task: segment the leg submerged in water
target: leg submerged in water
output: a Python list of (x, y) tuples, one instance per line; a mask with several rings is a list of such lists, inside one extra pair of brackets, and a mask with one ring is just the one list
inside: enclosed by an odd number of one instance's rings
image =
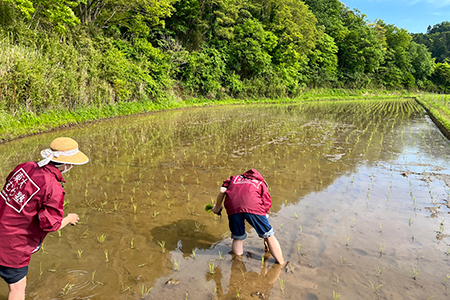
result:
[(269, 248), (269, 250), (272, 256), (274, 257), (278, 264), (283, 265), (285, 262), (282, 253), (281, 247), (278, 241), (274, 235), (264, 239), (267, 244)]
[(236, 255), (243, 255), (243, 246), (244, 240), (233, 239), (232, 244), (232, 252)]
[(8, 300), (21, 300), (25, 299), (26, 279), (26, 277), (25, 277), (19, 281), (18, 282), (13, 284), (9, 284), (9, 288), (10, 290), (8, 298)]

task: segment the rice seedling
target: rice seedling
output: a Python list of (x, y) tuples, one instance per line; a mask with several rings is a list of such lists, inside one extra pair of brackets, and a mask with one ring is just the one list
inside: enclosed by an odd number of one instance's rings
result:
[(339, 275), (336, 275), (336, 278), (333, 280), (337, 283), (335, 284), (339, 284)]
[(160, 212), (154, 211), (154, 213), (150, 215), (154, 218), (156, 218), (156, 216), (160, 214)]
[(376, 286), (369, 280), (370, 283), (372, 287), (375, 291), (376, 294), (378, 294), (379, 290), (382, 286), (382, 284)]
[(333, 300), (337, 300), (340, 296), (341, 298), (341, 294), (333, 290)]
[(242, 299), (242, 296), (240, 294), (240, 288), (236, 288), (236, 298), (238, 299)]
[(212, 262), (208, 261), (209, 273), (210, 274), (212, 275), (215, 274), (215, 267), (214, 262)]
[(162, 253), (165, 253), (166, 250), (165, 245), (165, 241), (164, 240), (162, 241), (158, 241), (158, 243), (160, 246), (162, 250)]
[(222, 253), (221, 251), (218, 251), (220, 261), (221, 260), (223, 260)]
[(414, 268), (413, 269), (414, 276), (413, 279), (416, 280), (417, 278), (417, 276), (420, 270), (421, 269), (417, 270)]
[(106, 234), (103, 234), (100, 236), (97, 235), (97, 239), (101, 245), (105, 240), (106, 238)]
[(382, 243), (379, 244), (380, 248), (379, 246), (380, 257), (381, 256), (383, 251), (383, 247), (384, 247)]
[(382, 270), (386, 268), (384, 267), (381, 269), (380, 270), (377, 266), (376, 268), (377, 273), (376, 276), (379, 277), (380, 277)]
[(286, 280), (287, 279), (284, 279), (278, 278), (280, 284), (280, 288), (281, 292), (284, 292), (284, 288)]
[(195, 260), (196, 258), (196, 249), (192, 249), (192, 253)]
[(199, 223), (195, 221), (194, 220), (194, 225), (196, 229), (196, 231), (200, 231), (200, 230), (203, 226)]
[(417, 255), (417, 259), (418, 261), (421, 257), (420, 255), (422, 251), (423, 250), (419, 250)]
[(105, 258), (105, 262), (108, 262), (109, 261), (108, 254), (108, 250), (104, 250)]
[(177, 261), (178, 260), (174, 259), (174, 269), (175, 271), (179, 271), (180, 269), (181, 260)]
[(244, 282), (245, 280), (245, 273), (243, 269), (242, 268), (240, 269), (243, 279)]
[(127, 291), (131, 289), (132, 288), (128, 286), (124, 286), (122, 282), (122, 288), (121, 293), (125, 293)]
[(349, 244), (349, 236), (345, 236), (346, 240), (346, 245), (348, 248)]
[(147, 296), (153, 287), (147, 288), (146, 287), (144, 284), (141, 288), (141, 297), (144, 298)]
[(81, 259), (82, 253), (85, 251), (83, 250), (77, 250), (77, 255), (78, 259)]
[(61, 294), (63, 295), (67, 295), (70, 290), (71, 290), (74, 285), (75, 284), (71, 284), (67, 283), (63, 289), (62, 287)]
[(340, 258), (340, 262), (342, 266), (347, 259), (342, 257), (341, 255)]

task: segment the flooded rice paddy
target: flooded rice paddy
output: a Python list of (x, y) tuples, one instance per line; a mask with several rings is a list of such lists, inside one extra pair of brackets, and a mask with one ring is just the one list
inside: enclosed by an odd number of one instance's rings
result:
[[(87, 165), (73, 168), (65, 177), (66, 202), (65, 213), (75, 212), (80, 215), (80, 223), (49, 235), (40, 251), (32, 256), (28, 278), (27, 299), (425, 299), (448, 299), (450, 294), (450, 252), (449, 143), (414, 100), (390, 100), (386, 101), (346, 101), (283, 105), (250, 105), (189, 109), (115, 119), (23, 139), (0, 145), (2, 163), (0, 174), (4, 179), (15, 165), (26, 160), (39, 160), (39, 153), (57, 136), (72, 136), (91, 160)], [(253, 167), (259, 169), (269, 184), (273, 202), (269, 220), (274, 228), (288, 264), (282, 267), (264, 253), (262, 240), (249, 228), (242, 259), (231, 259), (231, 243), (226, 214), (222, 218), (205, 212), (203, 207), (214, 199), (223, 180)], [(0, 286), (0, 298), (6, 298), (7, 286), (3, 281)]]

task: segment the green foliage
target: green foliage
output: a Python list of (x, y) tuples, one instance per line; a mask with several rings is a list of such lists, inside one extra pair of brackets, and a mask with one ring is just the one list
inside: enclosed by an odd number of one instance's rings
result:
[[(7, 3), (12, 3), (26, 18), (31, 19), (31, 15), (34, 13), (35, 9), (33, 5), (33, 2), (29, 0), (4, 0), (4, 1), (1, 2)], [(0, 1), (0, 5), (2, 5), (2, 4)]]
[[(100, 108), (131, 102), (147, 103), (151, 101), (163, 105), (174, 98), (204, 97), (217, 100), (230, 97), (247, 98), (267, 97), (271, 98), (294, 97), (301, 94), (309, 87), (342, 87), (359, 88), (371, 86), (394, 89), (419, 87), (426, 90), (448, 90), (447, 64), (436, 65), (425, 45), (413, 42), (407, 31), (380, 21), (369, 25), (364, 14), (350, 10), (337, 0), (298, 1), (294, 0), (140, 0), (125, 1), (101, 0), (5, 0), (0, 3), (0, 108), (13, 114), (29, 113), (39, 115), (51, 109), (79, 110), (87, 107)], [(449, 47), (445, 44), (448, 24), (442, 23), (431, 28), (426, 35), (413, 37), (422, 38), (430, 45), (436, 45), (440, 40), (444, 55)]]
[(214, 97), (220, 92), (222, 85), (220, 84), (225, 72), (225, 64), (223, 56), (219, 51), (213, 48), (205, 48), (201, 51), (194, 51), (188, 56), (186, 65), (182, 73), (182, 82), (185, 87), (192, 92), (198, 92), (209, 97)]
[(322, 32), (318, 32), (315, 26), (317, 22), (316, 17), (309, 11), (307, 6), (302, 1), (292, 0), (278, 0), (262, 1), (256, 1), (261, 7), (261, 19), (266, 28), (272, 32), (277, 37), (278, 43), (277, 47), (274, 52), (277, 61), (284, 62), (289, 64), (293, 60), (302, 62), (315, 46), (317, 41), (321, 38)]
[(384, 59), (378, 71), (378, 78), (384, 86), (391, 87), (414, 86), (414, 77), (410, 74), (411, 66), (411, 55), (409, 51), (409, 48), (411, 37), (405, 29), (400, 29), (391, 24), (387, 25), (382, 21), (380, 20), (377, 22), (378, 28), (382, 28), (382, 32), (384, 36), (383, 40), (385, 47)]
[(258, 20), (252, 19), (254, 20), (246, 20), (245, 22), (234, 27), (234, 38), (230, 41), (228, 53), (229, 53), (229, 68), (233, 70), (243, 78), (250, 78), (254, 76), (263, 74), (270, 66), (272, 61), (272, 57), (269, 53), (276, 47), (277, 39), (275, 35), (269, 31), (264, 30), (263, 26)]
[(450, 65), (446, 62), (442, 63), (437, 63), (435, 67), (435, 69), (432, 75), (432, 77), (433, 81), (440, 90), (446, 92), (446, 93), (450, 92)]
[(321, 39), (318, 42), (313, 52), (308, 56), (309, 60), (307, 72), (308, 72), (308, 83), (313, 86), (323, 86), (336, 81), (337, 79), (338, 61), (337, 56), (338, 48), (335, 43), (333, 38), (324, 32)]
[(425, 45), (418, 44), (412, 41), (409, 45), (409, 54), (411, 58), (411, 67), (410, 72), (414, 77), (419, 87), (420, 88), (424, 87), (424, 83), (434, 70), (434, 62), (432, 58), (431, 59), (431, 54), (428, 50)]
[(428, 48), (432, 55), (432, 57), (436, 59), (436, 61), (441, 63), (450, 58), (450, 22), (446, 21), (439, 24), (434, 25), (433, 27), (429, 27), (426, 34), (420, 33), (416, 34), (412, 34), (413, 40), (416, 43), (425, 45)]
[(372, 28), (367, 25), (364, 14), (360, 14), (359, 12), (347, 11), (344, 21), (347, 30), (342, 37), (335, 41), (339, 49), (338, 53), (340, 78), (352, 86), (363, 86), (369, 83), (373, 74), (375, 73), (383, 57), (382, 43), (377, 37), (377, 32)]

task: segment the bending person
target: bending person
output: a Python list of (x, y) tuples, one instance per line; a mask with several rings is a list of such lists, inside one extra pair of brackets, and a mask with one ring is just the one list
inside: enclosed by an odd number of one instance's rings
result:
[(268, 188), (262, 175), (256, 169), (251, 169), (243, 174), (233, 176), (224, 181), (212, 210), (214, 213), (219, 214), (222, 207), (222, 203), (224, 200), (224, 205), (227, 211), (229, 222), (229, 227), (232, 234), (232, 250), (235, 255), (243, 255), (243, 244), (247, 235), (245, 231), (245, 219), (255, 229), (259, 236), (264, 239), (265, 244), (277, 263), (284, 265), (284, 260), (279, 242), (274, 235), (274, 231), (267, 218), (270, 209), (272, 204)]
[(81, 165), (88, 162), (87, 156), (78, 150), (78, 143), (70, 138), (63, 137), (54, 139), (49, 148), (41, 151), (42, 160), (38, 162), (26, 162), (19, 165), (10, 173), (0, 194), (0, 275), (9, 285), (9, 300), (25, 300), (26, 277), (31, 254), (37, 252), (41, 246), (44, 239), (49, 232), (56, 231), (63, 228), (69, 223), (75, 225), (79, 219), (78, 214), (70, 213), (64, 218), (63, 206), (65, 192), (59, 182), (65, 182), (62, 175), (76, 165)]

